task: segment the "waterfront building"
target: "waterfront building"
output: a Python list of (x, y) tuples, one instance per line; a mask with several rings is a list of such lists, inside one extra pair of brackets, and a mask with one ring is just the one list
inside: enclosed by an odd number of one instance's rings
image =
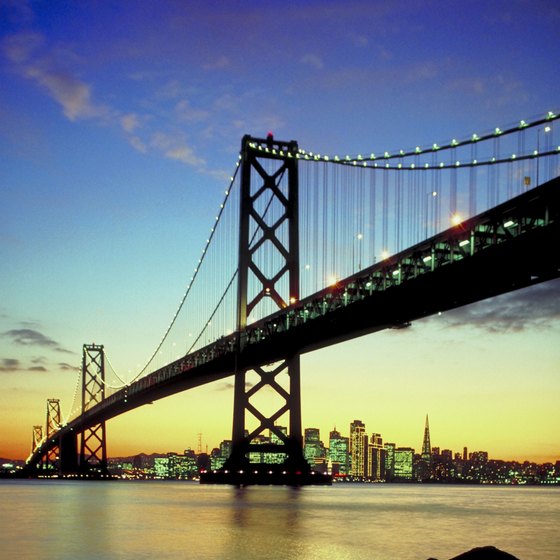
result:
[(385, 480), (390, 481), (394, 478), (394, 455), (396, 446), (395, 443), (384, 443), (385, 455)]
[(412, 480), (413, 468), (413, 463), (414, 449), (405, 447), (400, 447), (395, 449), (394, 454), (394, 474), (393, 478), (396, 480)]
[(155, 457), (154, 460), (154, 474), (156, 478), (169, 478), (169, 457)]
[(381, 435), (376, 433), (373, 433), (370, 440), (368, 452), (368, 461), (367, 476), (372, 480), (378, 481), (385, 480), (385, 452)]
[(360, 478), (367, 476), (367, 470), (368, 437), (365, 431), (365, 424), (359, 420), (354, 420), (350, 425), (350, 473), (353, 477)]
[(231, 440), (223, 440), (220, 444), (218, 448), (213, 449), (211, 455), (211, 470), (217, 470), (222, 468), (225, 462), (230, 455), (231, 454), (232, 442)]
[(329, 433), (329, 452), (330, 474), (334, 476), (342, 475), (343, 476), (349, 474), (349, 437), (344, 437), (335, 429)]
[(431, 453), (430, 435), (428, 415), (426, 414), (425, 426), (424, 431), (424, 436), (423, 440), (421, 458), (429, 464), (431, 463), (431, 457), (432, 451)]
[(324, 445), (320, 438), (320, 430), (316, 428), (306, 428), (304, 431), (304, 457), (313, 469), (316, 465), (320, 465), (325, 462), (324, 460), (326, 456)]

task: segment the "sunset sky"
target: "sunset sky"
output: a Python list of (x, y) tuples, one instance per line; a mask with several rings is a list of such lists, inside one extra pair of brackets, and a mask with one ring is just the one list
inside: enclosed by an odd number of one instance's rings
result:
[[(33, 424), (45, 424), (46, 398), (61, 398), (63, 413), (71, 407), (83, 343), (104, 344), (113, 362), (124, 371), (135, 371), (157, 345), (179, 302), (232, 174), (243, 134), (294, 139), (305, 149), (322, 153), (360, 153), (429, 144), (560, 110), (560, 7), (548, 0), (437, 2), (347, 1), (116, 1), (1, 0), (0, 9), (0, 457), (25, 458), (30, 450)], [(429, 414), (434, 447), (488, 451), (493, 458), (560, 461), (560, 282), (555, 281), (414, 323), (410, 329), (378, 333), (302, 357), (303, 427), (319, 427), (325, 444), (334, 425), (345, 435), (356, 417), (389, 442), (421, 449), (425, 413)], [(199, 437), (210, 448), (231, 435), (233, 391), (224, 381), (159, 401), (107, 423), (110, 456), (196, 449)]]

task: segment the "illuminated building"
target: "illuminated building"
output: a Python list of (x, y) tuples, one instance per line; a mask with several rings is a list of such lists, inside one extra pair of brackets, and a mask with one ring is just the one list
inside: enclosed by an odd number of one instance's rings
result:
[(225, 462), (231, 453), (232, 441), (230, 440), (223, 440), (220, 444), (218, 449), (212, 451), (211, 456), (211, 469), (216, 470), (222, 468)]
[(320, 430), (316, 428), (306, 428), (304, 431), (304, 456), (312, 468), (323, 463), (325, 458), (325, 451), (324, 446), (320, 438)]
[(354, 477), (362, 478), (366, 476), (368, 444), (368, 438), (365, 432), (365, 424), (359, 420), (354, 420), (350, 425), (350, 460), (351, 464), (350, 469), (350, 474)]
[(385, 443), (384, 447), (385, 451), (385, 479), (389, 481), (393, 479), (394, 475), (394, 457), (396, 445), (393, 443)]
[[(278, 464), (282, 464), (286, 458), (286, 453), (266, 453), (266, 463)], [(273, 430), (269, 430), (269, 439), (270, 443), (275, 444), (282, 444), (283, 442)], [(276, 429), (280, 431), (283, 435), (287, 436), (287, 427), (281, 426), (275, 426)]]
[(376, 433), (373, 433), (370, 440), (368, 452), (368, 466), (366, 475), (373, 480), (385, 480), (385, 451), (382, 440), (381, 435)]
[(426, 418), (425, 425), (423, 442), (421, 455), (423, 460), (430, 464), (431, 462), (431, 449), (430, 438), (429, 423), (428, 416), (426, 413)]
[(156, 457), (154, 460), (154, 470), (156, 478), (168, 478), (169, 474), (169, 457)]
[(414, 450), (411, 448), (400, 447), (395, 449), (394, 454), (394, 479), (399, 480), (412, 480)]
[(349, 438), (341, 436), (341, 434), (335, 429), (329, 433), (329, 460), (331, 467), (331, 473), (333, 476), (340, 475), (345, 475), (349, 474)]
[[(249, 459), (250, 463), (261, 464), (266, 462), (265, 459), (267, 454), (264, 452), (254, 450), (249, 453)], [(251, 443), (256, 445), (260, 445), (265, 444), (270, 442), (269, 438), (261, 434), (259, 434), (253, 438)]]

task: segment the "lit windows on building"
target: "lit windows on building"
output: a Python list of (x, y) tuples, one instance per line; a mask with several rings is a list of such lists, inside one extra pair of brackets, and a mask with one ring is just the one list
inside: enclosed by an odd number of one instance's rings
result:
[(353, 477), (360, 478), (367, 476), (367, 464), (368, 438), (365, 432), (365, 424), (359, 420), (354, 420), (350, 425), (350, 473)]
[(329, 433), (329, 451), (330, 473), (334, 476), (349, 474), (349, 437), (344, 437), (335, 429)]
[(394, 450), (394, 479), (407, 480), (412, 480), (413, 468), (413, 462), (414, 450), (411, 448), (399, 447)]
[(313, 469), (317, 465), (322, 465), (326, 456), (325, 449), (323, 443), (320, 439), (320, 431), (316, 428), (306, 428), (304, 431), (304, 457)]
[(372, 480), (376, 481), (385, 480), (385, 457), (386, 453), (383, 444), (381, 434), (374, 433), (371, 437), (368, 452), (368, 461), (367, 476)]

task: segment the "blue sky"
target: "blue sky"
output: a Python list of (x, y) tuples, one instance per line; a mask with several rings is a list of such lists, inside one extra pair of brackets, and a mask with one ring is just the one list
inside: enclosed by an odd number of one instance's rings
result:
[[(151, 353), (169, 322), (197, 260), (235, 164), (243, 134), (261, 136), (272, 130), (278, 138), (295, 139), (306, 149), (323, 153), (355, 153), (398, 149), (471, 134), (559, 109), (560, 8), (550, 1), (391, 2), (192, 2), (188, 1), (82, 2), (4, 0), (0, 6), (0, 263), (0, 454), (27, 454), (32, 424), (43, 422), (46, 397), (72, 401), (75, 377), (69, 367), (79, 364), (82, 343), (103, 343), (118, 367), (131, 371)], [(421, 322), (414, 333), (385, 333), (305, 358), (304, 423), (329, 430), (335, 422), (342, 431), (354, 417), (362, 417), (369, 428), (403, 445), (420, 446), (425, 412), (431, 412), (433, 430), (448, 425), (439, 446), (481, 445), (504, 455), (560, 456), (560, 439), (549, 430), (538, 448), (515, 449), (508, 432), (520, 425), (501, 426), (489, 402), (477, 428), (467, 416), (476, 397), (486, 402), (493, 394), (462, 389), (455, 422), (449, 419), (458, 390), (449, 378), (458, 358), (440, 349), (441, 341), (451, 336), (465, 350), (464, 361), (480, 346), (494, 368), (512, 371), (504, 356), (521, 352), (528, 367), (514, 375), (499, 418), (508, 417), (531, 395), (528, 411), (533, 423), (527, 439), (559, 422), (558, 412), (549, 408), (560, 395), (556, 284), (492, 307), (467, 309), (468, 326), (457, 326), (450, 314), (443, 330), (435, 319)], [(196, 433), (205, 433), (211, 446), (230, 433), (228, 414), (202, 422), (183, 409), (231, 408), (232, 392), (210, 386), (116, 420), (110, 425), (117, 450), (154, 451), (162, 441), (174, 450), (196, 445)], [(390, 384), (371, 383), (371, 356), (388, 345), (412, 347), (421, 343), (427, 354), (422, 365), (410, 363), (407, 380), (425, 372), (424, 395), (391, 392)], [(336, 419), (322, 406), (337, 385), (335, 372), (323, 388), (314, 386), (318, 377), (335, 354), (356, 357), (356, 384), (363, 397), (352, 388)], [(400, 408), (376, 409), (377, 389)], [(536, 314), (533, 302), (547, 294), (546, 315)], [(139, 439), (157, 419), (159, 434)], [(486, 439), (476, 437), (490, 425), (497, 426)], [(496, 320), (496, 308), (510, 313)]]

